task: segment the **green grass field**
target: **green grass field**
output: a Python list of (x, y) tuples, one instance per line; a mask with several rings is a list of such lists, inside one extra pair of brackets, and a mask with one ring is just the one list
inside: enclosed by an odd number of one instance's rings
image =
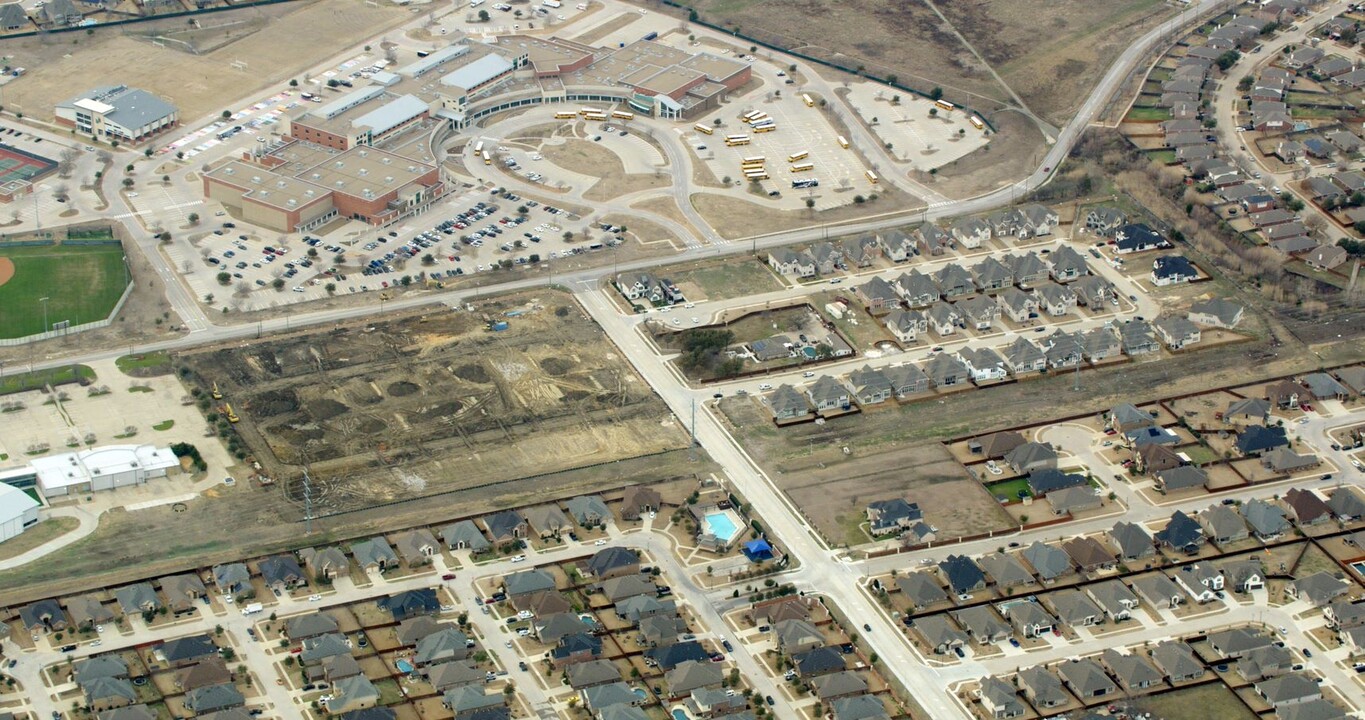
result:
[(0, 287), (0, 338), (16, 338), (44, 332), (44, 309), (38, 298), (48, 297), (47, 317), (49, 324), (67, 320), (73, 326), (106, 318), (125, 289), (126, 276), (122, 258), (123, 250), (120, 245), (60, 246), (0, 248), (0, 256), (14, 261), (15, 276)]

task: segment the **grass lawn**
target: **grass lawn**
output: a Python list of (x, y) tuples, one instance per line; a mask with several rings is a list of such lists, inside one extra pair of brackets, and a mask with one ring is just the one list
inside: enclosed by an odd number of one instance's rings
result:
[(76, 365), (26, 373), (8, 374), (0, 379), (0, 395), (13, 393), (42, 388), (47, 384), (58, 385), (76, 382), (80, 379), (93, 379), (95, 374), (92, 368), (84, 365)]
[(1173, 164), (1177, 158), (1175, 150), (1159, 150), (1146, 153), (1149, 158), (1153, 161), (1168, 165)]
[[(9, 248), (0, 249), (0, 256), (12, 260), (15, 268), (15, 275), (0, 288), (0, 338), (15, 338), (44, 332), (44, 316), (50, 324), (65, 321), (77, 325), (106, 318), (125, 289), (127, 277), (123, 261), (123, 248), (117, 245), (79, 246), (60, 245), (56, 246)], [(49, 298), (46, 311), (38, 300), (43, 297)]]
[(1028, 490), (1027, 477), (1021, 477), (995, 483), (990, 483), (986, 484), (986, 488), (993, 496), (1000, 497), (1004, 497), (1010, 501), (1014, 501), (1020, 499), (1019, 492)]
[[(1213, 683), (1205, 685), (1133, 700), (1134, 709), (1158, 718), (1181, 718), (1198, 717), (1202, 720), (1256, 720), (1257, 716), (1236, 698), (1231, 690), (1221, 683)], [(1198, 712), (1192, 712), (1193, 708), (1198, 708)]]
[(1124, 119), (1131, 122), (1146, 121), (1163, 121), (1171, 119), (1170, 111), (1164, 108), (1152, 107), (1145, 107), (1134, 105)]
[(1339, 117), (1347, 111), (1313, 107), (1291, 106), (1290, 111), (1291, 117), (1298, 119), (1329, 119)]
[(165, 431), (169, 430), (174, 427), (176, 421), (172, 420), (165, 420), (165, 421), (158, 423), (153, 426), (153, 429), (157, 431)]
[(755, 260), (734, 260), (721, 264), (716, 264), (677, 271), (666, 271), (658, 273), (660, 277), (667, 277), (677, 284), (691, 283), (701, 289), (704, 297), (693, 298), (689, 296), (688, 300), (724, 300), (753, 294), (764, 293), (784, 289), (784, 285), (766, 266)]
[(74, 518), (58, 516), (42, 521), (33, 526), (18, 536), (0, 544), (0, 560), (12, 558), (29, 551), (41, 545), (76, 529), (79, 525), (79, 521)]
[(123, 356), (116, 359), (116, 365), (120, 371), (126, 374), (133, 374), (133, 370), (156, 368), (169, 364), (169, 357), (164, 351), (145, 354)]
[(1179, 448), (1178, 452), (1182, 453), (1188, 456), (1193, 464), (1198, 465), (1202, 465), (1213, 462), (1219, 459), (1219, 456), (1211, 449), (1202, 445), (1193, 445)]

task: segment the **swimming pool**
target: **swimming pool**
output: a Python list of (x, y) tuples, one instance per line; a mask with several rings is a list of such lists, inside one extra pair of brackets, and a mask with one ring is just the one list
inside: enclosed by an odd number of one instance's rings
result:
[(1358, 561), (1350, 563), (1350, 566), (1358, 573), (1363, 576), (1365, 576), (1365, 561)]
[(686, 711), (680, 707), (676, 707), (672, 709), (671, 714), (674, 720), (691, 720)]
[(644, 688), (634, 687), (636, 688), (632, 688), (632, 692), (643, 701), (643, 700), (647, 700), (647, 694)]
[(802, 352), (805, 357), (809, 359), (815, 359), (818, 354), (815, 348), (807, 346), (807, 347), (802, 348)]
[(398, 659), (395, 663), (396, 668), (401, 672), (407, 674), (412, 673), (415, 669), (413, 665), (404, 659)]
[(740, 528), (729, 511), (717, 511), (706, 515), (707, 532), (722, 542), (728, 544), (739, 534)]

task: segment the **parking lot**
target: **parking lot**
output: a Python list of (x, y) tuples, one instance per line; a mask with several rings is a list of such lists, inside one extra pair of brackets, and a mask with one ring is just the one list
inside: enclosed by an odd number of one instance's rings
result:
[[(944, 166), (985, 146), (989, 139), (988, 135), (971, 124), (967, 112), (939, 110), (931, 117), (932, 101), (909, 93), (893, 93), (881, 84), (861, 82), (850, 86), (849, 104), (860, 116), (897, 159), (913, 163), (916, 169), (923, 170)], [(900, 97), (898, 102), (891, 102), (894, 97)]]
[[(706, 146), (699, 152), (717, 178), (744, 179), (739, 163), (746, 157), (765, 156), (764, 168), (770, 179), (762, 183), (765, 190), (782, 192), (782, 197), (776, 199), (779, 208), (791, 210), (805, 209), (807, 198), (815, 199), (815, 209), (824, 210), (853, 203), (856, 195), (868, 193), (875, 190), (865, 175), (867, 168), (854, 150), (841, 147), (837, 139), (839, 135), (817, 108), (806, 106), (798, 94), (751, 104), (733, 104), (700, 120), (701, 124), (714, 128), (714, 119), (718, 117), (724, 122), (709, 137), (691, 129), (689, 135), (695, 147)], [(776, 122), (776, 131), (757, 134), (737, 116), (752, 110), (765, 112)], [(803, 172), (792, 172), (789, 157), (802, 152), (809, 154), (798, 162), (812, 164), (814, 169)], [(749, 135), (751, 144), (727, 148), (724, 135)], [(792, 182), (815, 179), (819, 184), (809, 189), (793, 189)]]
[[(520, 266), (603, 249), (616, 241), (605, 226), (594, 226), (592, 242), (585, 239), (586, 223), (578, 218), (570, 222), (568, 211), (511, 193), (481, 192), (462, 193), (437, 209), (388, 229), (356, 231), (357, 223), (346, 223), (326, 233), (303, 234), (300, 244), (260, 236), (220, 214), (202, 227), (213, 229), (191, 243), (175, 243), (166, 249), (176, 267), (189, 270), (186, 277), (200, 298), (210, 295), (243, 311), (328, 297), (327, 285), (331, 284), (335, 295), (380, 290), (422, 280), (435, 284), (462, 275), (488, 271), (499, 265)], [(577, 242), (565, 242), (563, 233), (571, 230)], [(229, 274), (225, 285), (221, 273)]]

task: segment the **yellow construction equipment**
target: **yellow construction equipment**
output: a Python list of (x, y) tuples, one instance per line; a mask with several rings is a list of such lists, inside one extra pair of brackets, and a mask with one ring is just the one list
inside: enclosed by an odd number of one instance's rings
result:
[(215, 381), (211, 389), (211, 395), (214, 400), (222, 399), (223, 396), (218, 387)]
[(230, 404), (224, 404), (224, 415), (230, 423), (235, 423), (239, 422), (239, 418), (233, 410)]

